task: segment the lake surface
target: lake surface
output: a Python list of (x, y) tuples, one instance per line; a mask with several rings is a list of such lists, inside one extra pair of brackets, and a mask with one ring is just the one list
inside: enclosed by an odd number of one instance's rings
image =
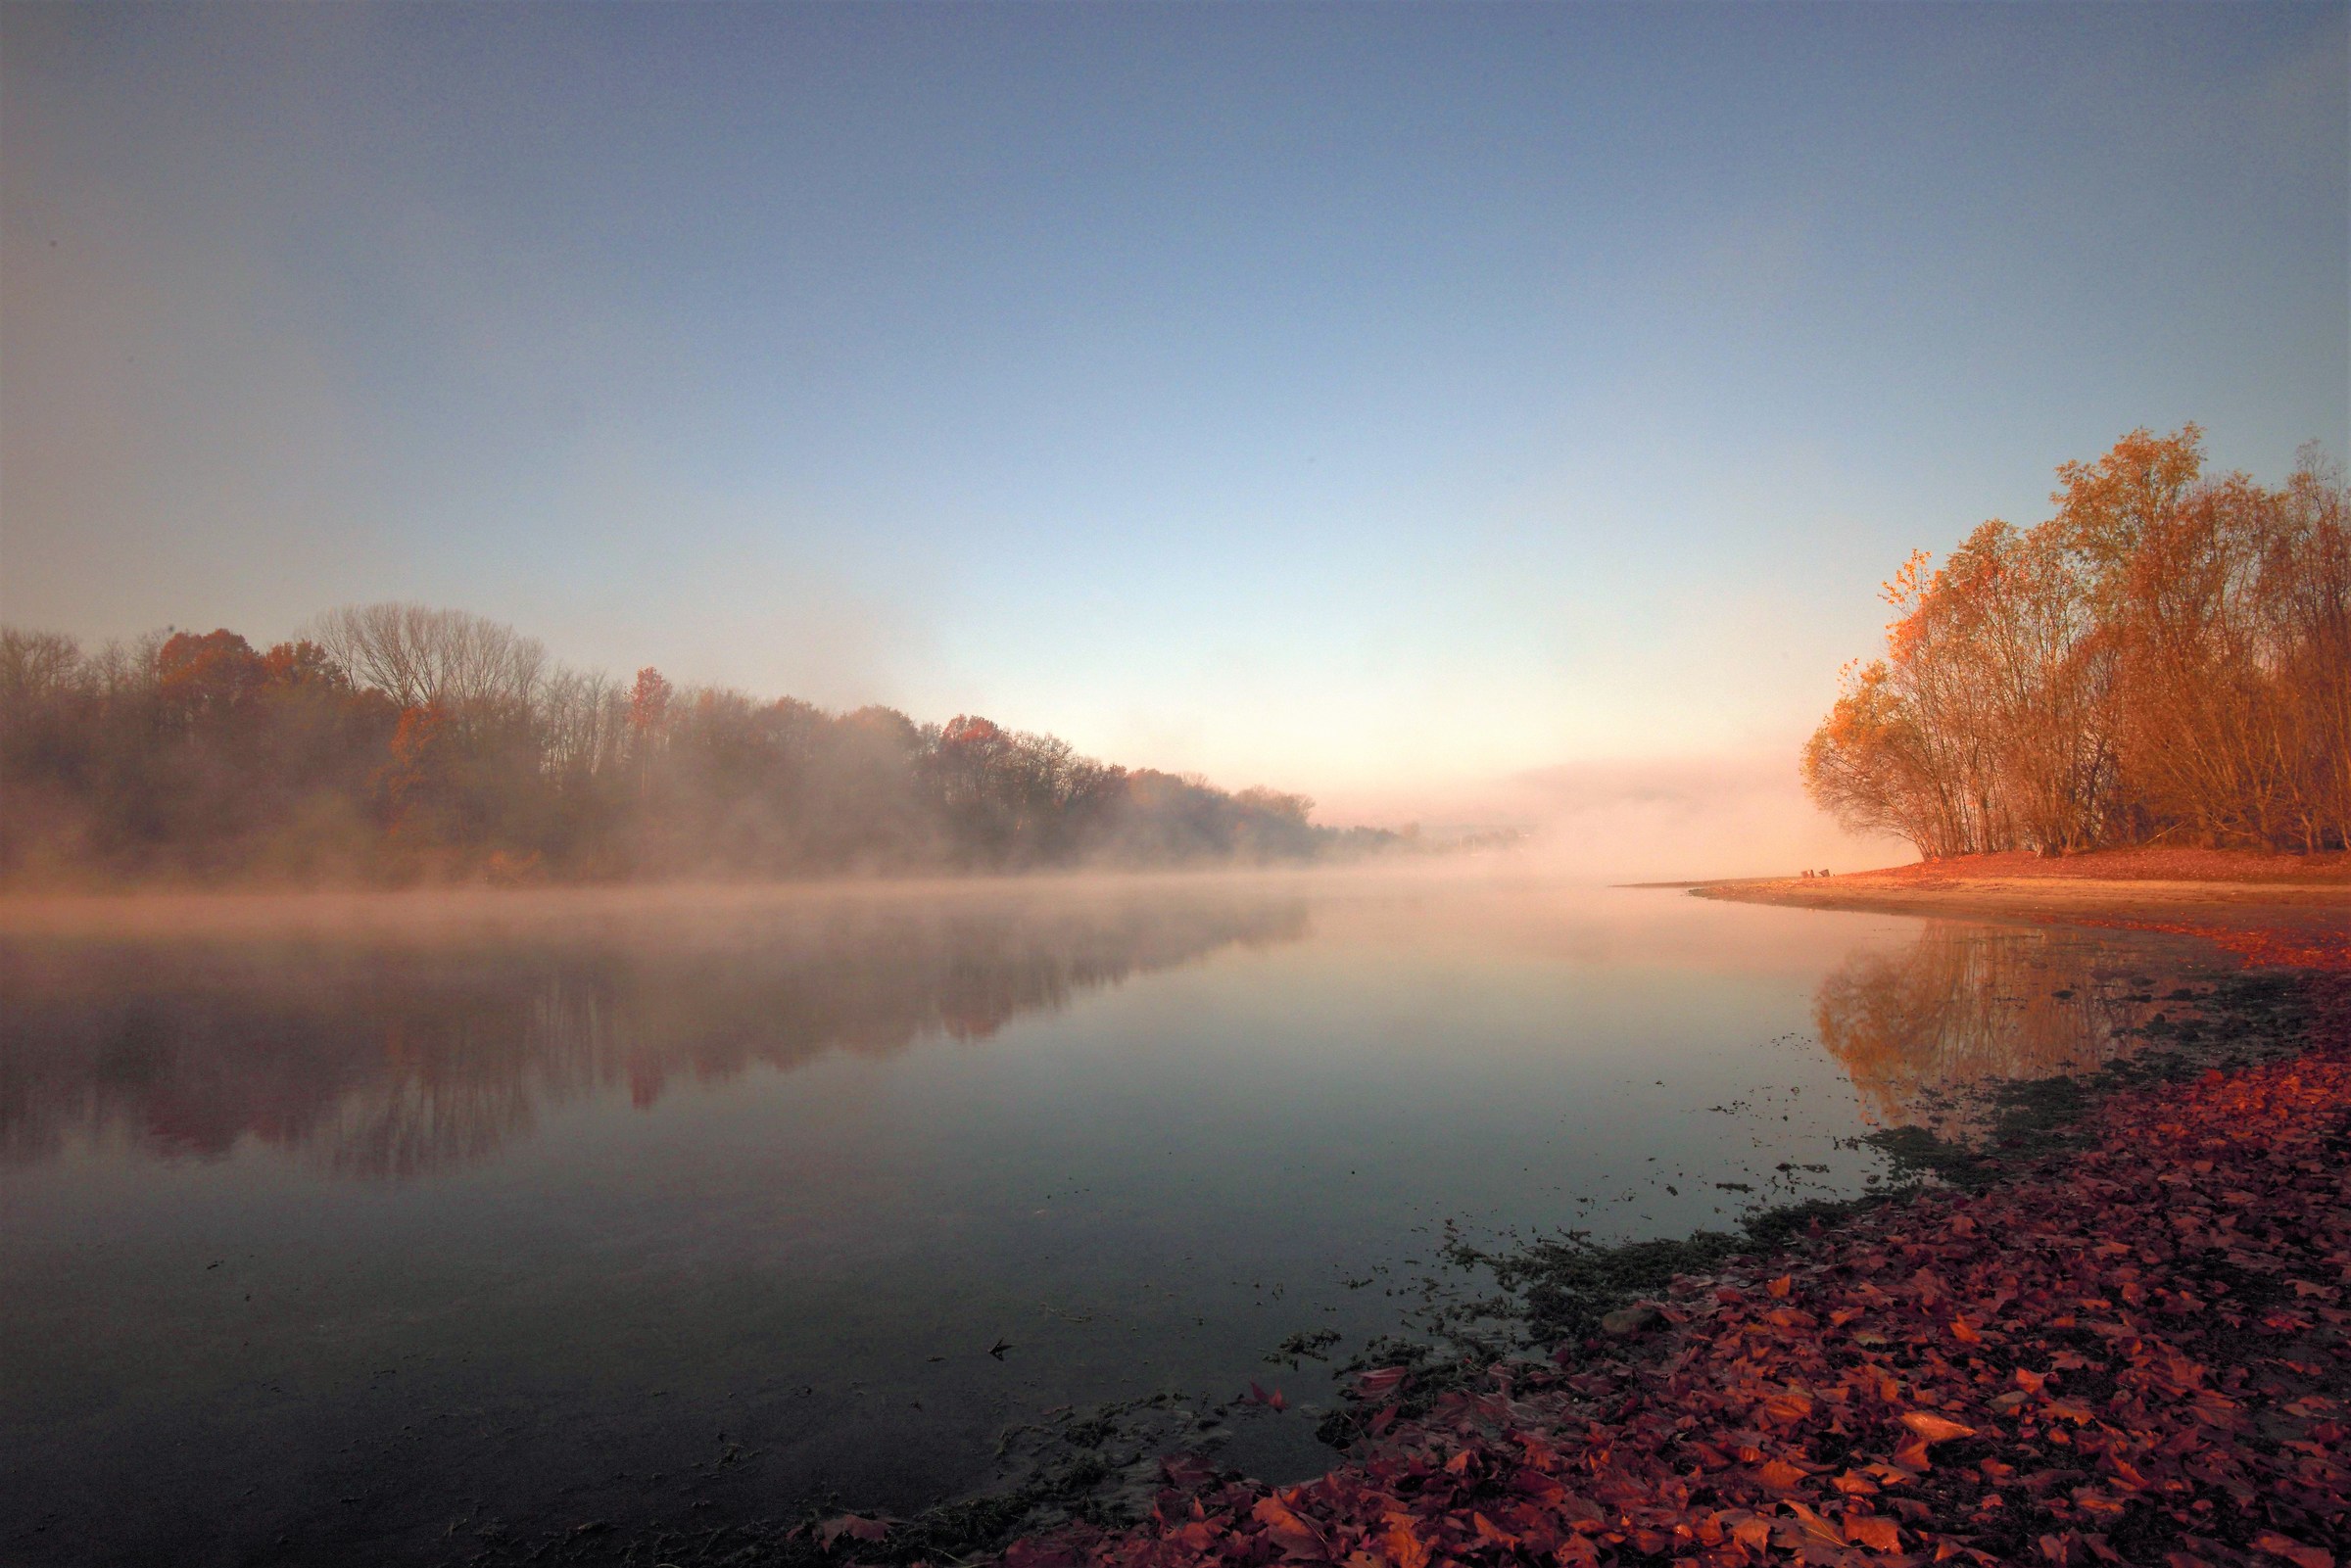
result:
[(1286, 1337), (1335, 1330), (1345, 1348), (1399, 1326), (1449, 1221), (1471, 1239), (1573, 1227), (1613, 1239), (1726, 1225), (1754, 1203), (1858, 1191), (1882, 1172), (1864, 1132), (1936, 1116), (1953, 1088), (2095, 1065), (2211, 962), (2180, 939), (1720, 904), (1666, 890), (1578, 888), (1504, 877), (1317, 875), (671, 892), (142, 904), (99, 930), (42, 918), (0, 922), (0, 1560), (23, 1562), (428, 1561), (463, 1555), (484, 1530), (776, 1517), (809, 1495), (902, 1511), (986, 1479), (999, 1434), (1049, 1409), (1173, 1389), (1227, 1398), (1255, 1379), (1286, 1390), (1293, 1411), (1240, 1423), (1232, 1462), (1305, 1475), (1333, 1458), (1311, 1439), (1327, 1373), (1266, 1359)]

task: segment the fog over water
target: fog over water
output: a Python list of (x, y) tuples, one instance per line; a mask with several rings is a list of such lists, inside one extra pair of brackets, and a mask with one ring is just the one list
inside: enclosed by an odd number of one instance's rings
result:
[(2181, 941), (1738, 905), (1460, 869), (746, 889), (10, 903), (0, 919), (0, 1560), (227, 1562), (305, 1545), (352, 1560), (431, 1560), (484, 1526), (772, 1518), (814, 1494), (899, 1510), (986, 1480), (999, 1434), (1053, 1407), (1175, 1389), (1227, 1399), (1255, 1379), (1285, 1388), (1294, 1409), (1235, 1422), (1232, 1463), (1301, 1475), (1331, 1458), (1311, 1437), (1328, 1372), (1265, 1359), (1289, 1335), (1336, 1330), (1345, 1349), (1403, 1325), (1448, 1223), (1473, 1239), (1574, 1226), (1610, 1238), (1686, 1233), (1779, 1197), (1858, 1192), (1881, 1170), (1860, 1133), (1937, 1116), (1952, 1087), (2096, 1064), (2204, 959)]

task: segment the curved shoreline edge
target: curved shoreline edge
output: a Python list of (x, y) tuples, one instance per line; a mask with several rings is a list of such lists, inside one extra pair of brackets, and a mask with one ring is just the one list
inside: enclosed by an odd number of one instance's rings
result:
[[(2064, 925), (2162, 932), (2203, 938), (2252, 964), (2334, 973), (2351, 968), (2351, 857), (2336, 855), (2264, 866), (2263, 859), (2211, 852), (2172, 852), (2156, 857), (2124, 854), (2112, 860), (2084, 856), (2080, 862), (2036, 863), (2023, 856), (1989, 856), (1830, 877), (1717, 879), (1677, 884), (1696, 897), (1732, 902), (2027, 925)], [(2246, 876), (2247, 863), (2271, 875)]]
[[(2333, 966), (2255, 966), (2219, 981), (2185, 1029), (2090, 1076), (2005, 1085), (1987, 1144), (1972, 1151), (1918, 1137), (1893, 1154), (1925, 1178), (1876, 1198), (1766, 1212), (1742, 1234), (1484, 1259), (1525, 1310), (1523, 1343), (1408, 1347), (1363, 1360), (1332, 1424), (1346, 1457), (1322, 1477), (1284, 1487), (1221, 1469), (1179, 1440), (1083, 1452), (1025, 1496), (973, 1497), (909, 1521), (812, 1510), (761, 1540), (755, 1560), (800, 1566), (999, 1562), (1002, 1568), (1531, 1565), (2058, 1563), (2337, 1568), (2351, 1552), (2351, 987)], [(552, 1544), (546, 1561), (609, 1561), (582, 1544)]]
[(2351, 983), (2337, 974), (2270, 971), (2225, 985), (2196, 1046), (2152, 1053), (2087, 1082), (2043, 1125), (2049, 1140), (1996, 1138), (1984, 1177), (1789, 1226), (1780, 1243), (1678, 1275), (1604, 1331), (1543, 1358), (1498, 1360), (1420, 1400), (1412, 1373), (1366, 1372), (1355, 1390), (1364, 1439), (1331, 1474), (1296, 1487), (1268, 1488), (1172, 1457), (1150, 1516), (1124, 1530), (1079, 1526), (1012, 1546), (1005, 1568), (1156, 1568), (1306, 1562), (1419, 1568), (1438, 1563), (1680, 1564), (2092, 1563), (2336, 1566), (2351, 1545)]
[[(1344, 1411), (1347, 1454), (1326, 1476), (1292, 1487), (1246, 1480), (1161, 1441), (1077, 1444), (1014, 1492), (963, 1497), (918, 1519), (889, 1520), (779, 1497), (778, 1518), (727, 1531), (628, 1532), (587, 1519), (554, 1536), (453, 1542), (446, 1564), (722, 1562), (804, 1565), (979, 1563), (1058, 1513), (1064, 1525), (1010, 1547), (1011, 1564), (1396, 1568), (1563, 1563), (1697, 1563), (1973, 1561), (2296, 1564), (2351, 1561), (2343, 1412), (2351, 1398), (2351, 1233), (2326, 1215), (2351, 1212), (2351, 939), (2336, 938), (2318, 963), (2282, 964), (2275, 942), (2351, 928), (2351, 887), (2095, 878), (1956, 878), (1931, 884), (1899, 874), (1683, 884), (1700, 897), (1971, 920), (2152, 928), (2272, 941), (2216, 998), (2200, 1042), (2087, 1078), (2012, 1086), (2039, 1103), (1995, 1133), (1996, 1149), (1893, 1200), (1776, 1212), (1743, 1236), (1663, 1240), (1647, 1259), (1578, 1253), (1537, 1286), (1587, 1285), (1548, 1325), (1568, 1335), (1539, 1354), (1365, 1369)], [(2129, 1399), (2227, 1419), (2160, 1435), (2221, 1448), (2245, 1420), (2279, 1450), (2164, 1475), (2101, 1434), (2134, 1434)], [(2236, 1221), (2238, 1259), (2100, 1254), (2177, 1202)], [(2088, 1268), (2074, 1299), (2106, 1299), (2114, 1313), (2035, 1310), (2015, 1298), (1983, 1313), (2014, 1246), (2034, 1268)], [(2239, 1505), (2229, 1465), (2312, 1458), (2293, 1443), (2326, 1449), (2331, 1472), (2254, 1477), (2300, 1489), (2290, 1520)], [(2199, 1270), (2211, 1271), (2241, 1300), (2295, 1277), (2332, 1296), (2279, 1296), (2233, 1329), (2198, 1315), (2234, 1307)], [(2280, 1353), (2320, 1371), (2254, 1399), (2230, 1377)], [(2283, 1212), (2309, 1170), (2271, 1171), (2271, 1147), (2292, 1145), (2332, 1184), (2322, 1206)], [(1970, 1438), (1928, 1441), (1923, 1468), (1905, 1460), (1913, 1413), (1974, 1428)], [(1987, 1296), (1917, 1295), (1918, 1271), (1948, 1279), (1958, 1265), (1996, 1281)], [(1897, 1403), (1845, 1376), (1899, 1353)], [(2059, 1354), (2086, 1359), (2006, 1409), (2017, 1370), (2046, 1372)], [(1217, 1413), (1199, 1406), (1152, 1412), (1177, 1433)], [(2042, 1219), (2040, 1238), (1989, 1217), (1999, 1207)], [(2177, 1354), (2201, 1374), (2179, 1385), (2151, 1383)], [(1621, 1301), (1636, 1306), (1627, 1329), (1594, 1329)], [(2162, 1510), (2212, 1503), (2193, 1530)], [(2274, 1331), (2262, 1319), (2274, 1308), (2311, 1321)], [(2106, 1458), (2116, 1452), (2149, 1486), (2134, 1489)], [(1978, 1505), (1989, 1496), (2019, 1513), (1996, 1521)], [(2012, 1418), (2022, 1409), (2042, 1422), (2029, 1441)], [(1109, 1427), (1101, 1412), (1073, 1412), (1070, 1424)], [(1902, 1266), (1855, 1267), (1873, 1250)], [(2333, 1252), (2340, 1275), (2309, 1269)], [(1975, 1375), (1970, 1356), (2010, 1381)]]

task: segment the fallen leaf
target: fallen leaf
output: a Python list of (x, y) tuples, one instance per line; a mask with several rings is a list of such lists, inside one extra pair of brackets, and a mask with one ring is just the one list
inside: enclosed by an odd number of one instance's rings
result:
[(829, 1548), (842, 1536), (865, 1542), (880, 1542), (888, 1535), (888, 1523), (883, 1519), (843, 1513), (825, 1520), (816, 1527), (815, 1533), (820, 1544)]
[(1409, 1516), (1399, 1513), (1390, 1516), (1380, 1540), (1383, 1554), (1392, 1568), (1425, 1568), (1431, 1557), (1431, 1548), (1419, 1539)]
[(1269, 1496), (1258, 1500), (1252, 1510), (1252, 1516), (1287, 1556), (1321, 1558), (1328, 1556), (1322, 1536), (1302, 1518), (1278, 1497)]
[(2334, 1559), (2330, 1553), (2319, 1547), (2296, 1543), (2274, 1532), (2258, 1535), (2253, 1542), (2254, 1548), (2265, 1553), (2282, 1558), (2302, 1568), (2334, 1568)]
[(1975, 1429), (1927, 1412), (1914, 1411), (1903, 1414), (1900, 1422), (1927, 1444), (1931, 1444), (1975, 1436)]
[(1847, 1514), (1842, 1519), (1847, 1540), (1879, 1551), (1892, 1552), (1899, 1550), (1898, 1529), (1893, 1520), (1873, 1515)]

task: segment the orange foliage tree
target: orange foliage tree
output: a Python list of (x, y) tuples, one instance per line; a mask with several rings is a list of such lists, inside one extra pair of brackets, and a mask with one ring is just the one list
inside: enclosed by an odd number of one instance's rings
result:
[(1803, 750), (1803, 776), (1813, 798), (1851, 828), (1905, 835), (1929, 858), (2016, 847), (2050, 853), (2159, 839), (2311, 850), (2351, 843), (2351, 548), (2346, 546), (2343, 485), (2310, 451), (2285, 488), (2271, 491), (2241, 473), (2206, 477), (2197, 426), (2165, 437), (2135, 430), (2098, 460), (2062, 466), (2052, 518), (2027, 531), (1996, 520), (1981, 526), (1939, 567), (1917, 551), (1885, 591), (1895, 611), (1882, 658), (1847, 670), (1836, 704)]

